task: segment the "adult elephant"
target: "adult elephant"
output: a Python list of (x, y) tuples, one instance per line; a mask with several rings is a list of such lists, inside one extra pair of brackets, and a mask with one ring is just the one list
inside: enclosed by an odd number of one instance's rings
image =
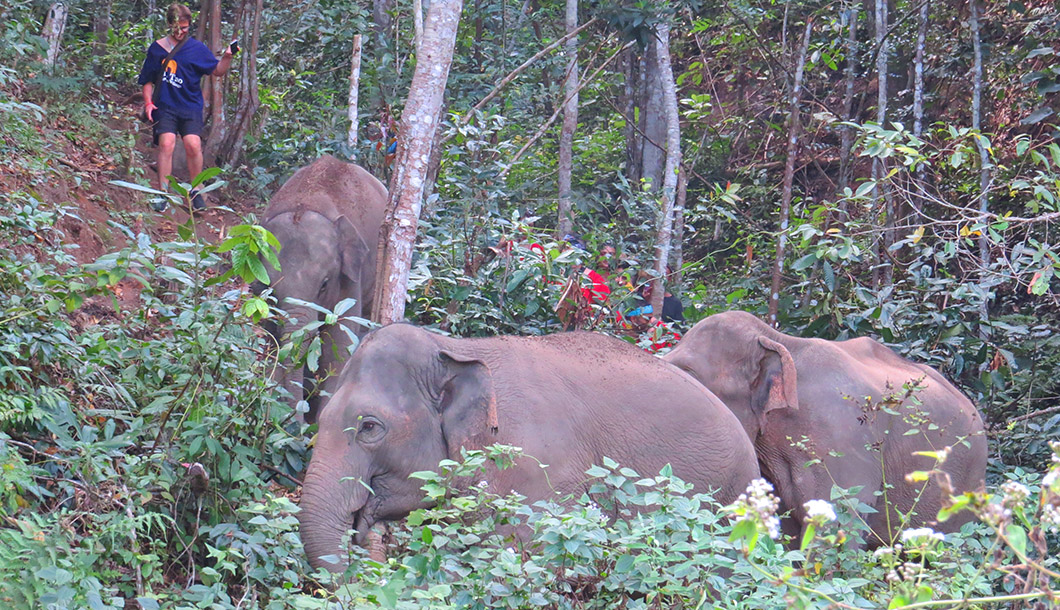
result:
[[(929, 524), (943, 531), (953, 531), (971, 517), (966, 511), (938, 525), (933, 523), (944, 502), (938, 482), (909, 482), (905, 477), (909, 472), (931, 470), (936, 460), (913, 452), (952, 449), (942, 466), (955, 493), (979, 489), (985, 484), (986, 444), (982, 419), (973, 404), (933, 368), (910, 362), (869, 337), (840, 341), (799, 338), (780, 333), (749, 313), (732, 311), (711, 316), (697, 323), (664, 359), (691, 374), (726, 404), (739, 419), (755, 447), (763, 476), (772, 481), (785, 509), (790, 509), (799, 526), (805, 523), (804, 503), (812, 499), (829, 499), (833, 483), (845, 488), (863, 486), (857, 498), (877, 511), (863, 515), (873, 534), (869, 545), (890, 544), (897, 529)], [(909, 522), (901, 519), (912, 510), (915, 514)]]
[(461, 447), (475, 449), (497, 443), (522, 447), (526, 454), (549, 466), (544, 471), (533, 458), (519, 459), (513, 468), (488, 473), (489, 488), (502, 494), (515, 489), (532, 501), (589, 489), (585, 470), (608, 457), (647, 476), (656, 473), (669, 462), (675, 475), (693, 484), (698, 492), (716, 488), (718, 501), (731, 502), (758, 473), (754, 452), (737, 419), (712, 395), (682, 372), (619, 340), (591, 333), (560, 334), (542, 337), (447, 338), (408, 324), (394, 324), (368, 333), (343, 370), (337, 391), (320, 417), (316, 447), (304, 480), (299, 518), (301, 536), (312, 566), (338, 570), (343, 566), (325, 561), (324, 556), (339, 555), (341, 537), (351, 526), (357, 529), (355, 540), (362, 545), (374, 522), (400, 519), (425, 504), (420, 481), (407, 479), (411, 472), (436, 469), (442, 459), (459, 459)]
[[(357, 301), (344, 316), (367, 317), (371, 311), (379, 230), (385, 213), (388, 195), (382, 183), (362, 168), (327, 155), (300, 169), (275, 193), (262, 217), (261, 224), (276, 236), (282, 246), (278, 254), (279, 271), (266, 264), (277, 304), (297, 323), (286, 328), (275, 326), (268, 328), (278, 339), (322, 318), (318, 312), (308, 307), (287, 302), (288, 298), (314, 303), (330, 310), (344, 299), (352, 298)], [(316, 378), (327, 379), (339, 373), (352, 341), (340, 325), (346, 325), (360, 337), (367, 329), (343, 320), (338, 324), (321, 326), (318, 330), (322, 348)], [(292, 406), (308, 394), (310, 409), (304, 419), (313, 422), (322, 402), (319, 390), (314, 392), (315, 380), (307, 379), (303, 369), (280, 362), (273, 377), (291, 393)], [(307, 345), (317, 334), (309, 332), (303, 342)], [(254, 287), (259, 291), (265, 287), (259, 284)]]

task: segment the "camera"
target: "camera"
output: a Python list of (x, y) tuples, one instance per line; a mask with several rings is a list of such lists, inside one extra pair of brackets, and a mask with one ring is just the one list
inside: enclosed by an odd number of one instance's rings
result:
[(238, 41), (232, 41), (229, 46), (230, 51), (234, 55), (238, 53), (239, 51)]

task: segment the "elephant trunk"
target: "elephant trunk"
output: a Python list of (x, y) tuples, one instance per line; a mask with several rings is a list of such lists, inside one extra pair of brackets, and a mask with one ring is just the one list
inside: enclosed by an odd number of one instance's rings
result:
[[(304, 366), (292, 366), (290, 359), (286, 360), (278, 362), (271, 377), (272, 381), (284, 387), (291, 395), (290, 403), (293, 408), (301, 401), (306, 390), (311, 388), (304, 388), (305, 381)], [(283, 326), (268, 329), (282, 346), (283, 340), (289, 340), (292, 334), (300, 330), (307, 324), (318, 319), (317, 314), (314, 310), (304, 307), (287, 305), (285, 310), (290, 318), (296, 321)], [(303, 350), (308, 347), (315, 335), (315, 331), (309, 331), (302, 339)]]
[[(313, 463), (305, 477), (298, 516), (300, 524), (300, 535), (311, 566), (315, 568), (323, 567), (332, 572), (341, 572), (347, 563), (341, 544), (343, 536), (356, 524), (361, 527), (364, 517), (358, 518), (367, 503), (369, 490), (355, 478), (344, 480), (346, 473), (337, 473)], [(365, 534), (358, 531), (357, 542), (361, 542)]]

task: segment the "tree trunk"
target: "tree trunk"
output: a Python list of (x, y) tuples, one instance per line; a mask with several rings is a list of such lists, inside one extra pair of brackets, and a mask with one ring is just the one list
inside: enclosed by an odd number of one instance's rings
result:
[[(562, 239), (573, 231), (573, 208), (571, 196), (573, 141), (578, 119), (578, 87), (579, 73), (577, 51), (577, 37), (571, 36), (564, 45), (568, 61), (564, 84), (563, 122), (560, 137), (558, 156), (558, 205), (557, 238)], [(577, 0), (566, 0), (565, 26), (567, 34), (577, 30), (578, 4)]]
[(384, 324), (403, 319), (411, 261), (423, 198), (424, 186), (432, 144), (436, 133), (447, 79), (452, 60), (463, 0), (433, 0), (428, 10), (424, 33), (398, 135), (398, 149), (390, 185), (387, 217), (381, 229), (379, 265), (376, 282), (373, 319)]
[(61, 44), (69, 11), (67, 5), (62, 2), (55, 2), (50, 8), (44, 24), (42, 35), (48, 44), (44, 63), (50, 70), (54, 70), (61, 48)]
[(414, 35), (414, 49), (418, 54), (423, 35), (423, 13), (422, 0), (413, 0)]
[(773, 267), (771, 289), (768, 305), (769, 324), (775, 328), (778, 324), (779, 299), (791, 203), (793, 196), (793, 179), (796, 159), (798, 151), (798, 138), (800, 126), (799, 109), (801, 98), (803, 76), (813, 24), (812, 20), (808, 18), (796, 61), (796, 65), (789, 106), (787, 154), (784, 173), (776, 256)]
[[(202, 88), (207, 129), (203, 143), (204, 168), (216, 164), (216, 158), (222, 143), (227, 137), (227, 128), (224, 110), (224, 77), (217, 77), (210, 75), (203, 79)], [(208, 0), (203, 6), (200, 16), (200, 28), (203, 32), (203, 40), (207, 47), (215, 53), (222, 48), (222, 42), (220, 0)]]
[[(893, 202), (885, 183), (886, 169), (883, 159), (878, 157), (873, 159), (873, 175), (877, 185), (874, 190), (875, 210), (884, 209), (884, 226), (881, 238), (876, 241), (876, 264), (873, 270), (873, 282), (876, 287), (890, 285), (893, 277), (893, 268), (888, 261), (890, 253), (889, 248), (893, 240), (894, 215)], [(889, 45), (886, 35), (888, 24), (888, 0), (875, 0), (875, 32), (877, 51), (877, 73), (878, 77), (877, 100), (877, 123), (883, 128), (886, 123), (888, 92), (888, 67)]]
[(347, 116), (350, 123), (347, 136), (347, 145), (351, 152), (351, 155), (355, 153), (358, 137), (358, 100), (361, 63), (361, 52), (362, 38), (360, 34), (355, 34), (353, 40), (351, 58), (351, 69), (348, 99), (348, 107)]
[(678, 174), (677, 190), (674, 211), (674, 223), (671, 273), (667, 284), (674, 288), (670, 291), (679, 297), (680, 295), (676, 289), (680, 284), (683, 278), (683, 236), (685, 223), (684, 219), (686, 207), (687, 187), (687, 175), (682, 167)]
[[(980, 134), (982, 130), (981, 116), (982, 112), (981, 104), (984, 80), (981, 33), (979, 25), (979, 9), (978, 0), (969, 0), (969, 25), (971, 33), (974, 56), (973, 77), (972, 106), (972, 130)], [(978, 138), (977, 142), (980, 158), (980, 178), (978, 203), (981, 221), (985, 223), (988, 210), (988, 192), (990, 184), (990, 172), (991, 168), (989, 154), (984, 139)], [(980, 283), (985, 288), (988, 283), (990, 260), (990, 253), (988, 231), (983, 229), (978, 239), (980, 270)], [(989, 321), (988, 299), (984, 298), (980, 306), (980, 325), (979, 334), (982, 339), (987, 339), (986, 325)]]
[(667, 132), (667, 123), (665, 115), (667, 101), (663, 92), (666, 86), (663, 82), (663, 61), (669, 66), (669, 57), (663, 58), (658, 57), (659, 44), (653, 44), (648, 47), (640, 63), (641, 73), (638, 82), (642, 88), (638, 96), (640, 100), (640, 124), (642, 135), (639, 139), (640, 146), (639, 157), (639, 179), (651, 181), (651, 191), (658, 191), (664, 179), (664, 171), (666, 152), (662, 146), (666, 142)]
[[(843, 120), (848, 121), (856, 120), (853, 115), (857, 66), (857, 55), (858, 49), (857, 32), (858, 10), (856, 0), (852, 0), (851, 5), (847, 12), (848, 30), (845, 44), (846, 64), (844, 71), (845, 87), (843, 101)], [(840, 194), (844, 193), (851, 186), (853, 161), (852, 154), (854, 135), (854, 127), (845, 124), (841, 129), (840, 169), (838, 187)], [(848, 203), (844, 200), (842, 207), (843, 217), (849, 217)]]
[(96, 59), (94, 67), (95, 73), (99, 76), (104, 75), (104, 68), (100, 58), (106, 55), (108, 36), (111, 25), (111, 17), (113, 0), (104, 0), (97, 5), (97, 11), (93, 17), (93, 28), (96, 39), (93, 44), (93, 54)]
[[(257, 111), (260, 106), (256, 73), (256, 61), (260, 40), (261, 22), (263, 6), (263, 0), (243, 0), (239, 21), (239, 30), (247, 43), (245, 48), (240, 52), (239, 87), (237, 97), (236, 110), (218, 149), (217, 156), (218, 160), (223, 160), (231, 167), (237, 166), (241, 158), (244, 139), (254, 123)], [(259, 116), (257, 120), (265, 120)]]
[(676, 193), (678, 180), (678, 169), (681, 163), (680, 130), (676, 85), (670, 60), (670, 25), (665, 21), (657, 27), (657, 38), (654, 45), (658, 69), (657, 77), (662, 89), (661, 99), (666, 131), (666, 150), (661, 189), (661, 206), (655, 252), (656, 256), (656, 276), (653, 282), (653, 290), (651, 300), (653, 315), (662, 320), (662, 308), (667, 282), (667, 265), (671, 247)]
[[(917, 40), (914, 61), (913, 127), (913, 135), (919, 138), (923, 135), (924, 99), (924, 66), (926, 39), (929, 20), (930, 0), (923, 0), (918, 17)], [(925, 177), (925, 164), (920, 164), (917, 168), (917, 178), (922, 189)]]
[(381, 55), (388, 47), (388, 38), (392, 23), (391, 15), (390, 14), (393, 9), (393, 0), (372, 0), (374, 29), (376, 36), (377, 55)]
[(156, 17), (157, 9), (156, 0), (147, 0), (146, 18), (148, 25), (145, 32), (146, 42), (148, 46), (154, 42), (155, 38), (151, 24)]

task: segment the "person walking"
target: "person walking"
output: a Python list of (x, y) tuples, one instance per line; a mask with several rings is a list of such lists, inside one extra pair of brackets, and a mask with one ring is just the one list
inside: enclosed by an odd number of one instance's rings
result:
[[(153, 143), (158, 146), (158, 190), (167, 190), (168, 178), (172, 171), (173, 156), (177, 135), (183, 140), (190, 175), (193, 179), (203, 168), (202, 141), (204, 99), (201, 88), (201, 78), (206, 75), (222, 76), (230, 68), (233, 51), (232, 46), (226, 47), (220, 60), (201, 42), (193, 38), (190, 33), (192, 11), (181, 3), (172, 3), (166, 11), (167, 35), (151, 44), (138, 79), (143, 91), (145, 113), (149, 122), (153, 122)], [(194, 208), (200, 210), (206, 208), (202, 195), (193, 189), (190, 194)], [(165, 210), (167, 200), (163, 198), (158, 211)], [(156, 82), (160, 90), (155, 92)]]

